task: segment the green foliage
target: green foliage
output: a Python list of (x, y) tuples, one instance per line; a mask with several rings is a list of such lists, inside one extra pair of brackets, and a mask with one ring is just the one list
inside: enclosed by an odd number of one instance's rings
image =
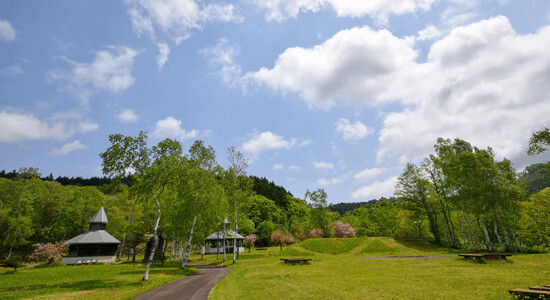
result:
[(529, 196), (530, 195), (534, 194), (550, 186), (550, 179), (548, 171), (547, 165), (542, 163), (537, 163), (526, 167), (524, 171), (520, 174), (519, 178), (525, 185), (525, 189)]
[(534, 155), (539, 154), (547, 150), (550, 145), (550, 128), (544, 128), (546, 129), (533, 133), (533, 134), (529, 142), (528, 154), (530, 155)]
[(550, 248), (550, 188), (546, 188), (538, 193), (531, 196), (529, 200), (523, 203), (524, 208), (522, 212), (521, 221), (521, 228), (520, 232), (521, 240), (528, 246), (543, 245)]
[(287, 208), (289, 204), (289, 196), (292, 197), (292, 194), (285, 189), (284, 187), (276, 185), (273, 181), (269, 181), (264, 177), (260, 178), (255, 176), (248, 177), (253, 180), (253, 185), (252, 190), (257, 194), (265, 197), (274, 201), (276, 205), (280, 208)]

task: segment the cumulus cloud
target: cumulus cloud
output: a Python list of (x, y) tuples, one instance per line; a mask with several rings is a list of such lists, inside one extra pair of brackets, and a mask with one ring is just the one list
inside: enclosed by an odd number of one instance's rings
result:
[(60, 82), (61, 88), (75, 95), (81, 100), (83, 104), (88, 104), (89, 99), (94, 91), (105, 91), (113, 93), (119, 93), (131, 87), (135, 82), (132, 72), (134, 61), (139, 52), (131, 48), (111, 46), (104, 50), (96, 51), (94, 61), (87, 63), (80, 63), (65, 59), (73, 67), (69, 70), (56, 70), (49, 73), (48, 76), (49, 80)]
[(138, 121), (138, 117), (134, 111), (130, 109), (123, 109), (117, 116), (120, 121), (124, 123), (134, 123)]
[(209, 4), (205, 1), (185, 0), (126, 0), (129, 16), (135, 33), (139, 36), (143, 34), (148, 35), (159, 48), (159, 54), (157, 57), (157, 63), (161, 69), (166, 62), (170, 52), (168, 44), (161, 42), (163, 34), (174, 42), (177, 46), (184, 40), (188, 38), (194, 30), (201, 31), (208, 22), (219, 22), (240, 21), (243, 19), (234, 13), (235, 7), (231, 4), (225, 5)]
[(357, 27), (341, 31), (323, 43), (312, 48), (304, 48), (296, 47), (286, 49), (277, 59), (273, 68), (262, 68), (256, 72), (250, 72), (244, 77), (259, 84), (284, 93), (290, 92), (299, 94), (309, 106), (324, 109), (328, 109), (335, 105), (337, 101), (342, 101), (352, 105), (375, 104), (394, 97), (386, 83), (394, 81), (402, 69), (414, 63), (417, 54), (410, 39), (403, 39), (393, 36), (391, 32), (384, 29), (376, 31), (368, 27)]
[(354, 179), (358, 181), (364, 181), (370, 179), (375, 178), (381, 174), (386, 171), (386, 168), (366, 168), (360, 172), (353, 175)]
[(417, 11), (425, 11), (430, 9), (435, 0), (370, 0), (368, 1), (362, 0), (270, 0), (252, 0), (257, 7), (266, 11), (265, 17), (267, 21), (274, 21), (281, 22), (289, 18), (296, 18), (299, 13), (317, 12), (325, 7), (334, 10), (339, 17), (350, 17), (355, 18), (360, 17), (369, 16), (381, 23), (386, 23), (390, 15), (400, 15)]
[(335, 123), (336, 131), (342, 135), (343, 139), (349, 142), (355, 142), (373, 133), (375, 131), (371, 128), (369, 128), (359, 121), (355, 123), (350, 123), (346, 118), (341, 118)]
[(0, 137), (0, 142), (8, 143), (17, 142), (22, 142), (32, 140), (54, 139), (59, 140), (65, 140), (76, 134), (82, 134), (88, 132), (97, 130), (99, 126), (95, 123), (82, 121), (78, 122), (66, 122), (62, 121), (50, 122), (40, 120), (31, 114), (12, 113), (4, 110), (0, 112)]
[(434, 25), (430, 25), (425, 28), (426, 29), (421, 30), (417, 33), (418, 37), (416, 38), (421, 41), (426, 40), (430, 40), (435, 39), (441, 36), (443, 33), (437, 29)]
[(195, 138), (200, 131), (192, 129), (194, 130), (187, 131), (181, 127), (182, 121), (170, 116), (166, 118), (156, 122), (154, 130), (152, 136), (159, 139), (170, 138), (174, 139), (174, 138), (183, 140)]
[(4, 20), (0, 20), (0, 41), (7, 42), (9, 42), (15, 40), (16, 36), (16, 32), (10, 22)]
[(75, 140), (75, 141), (68, 143), (57, 149), (53, 149), (50, 154), (53, 156), (59, 157), (64, 156), (74, 151), (75, 151), (88, 148), (83, 144), (82, 144), (80, 140)]
[(282, 149), (289, 149), (293, 147), (295, 143), (295, 139), (286, 139), (282, 136), (276, 135), (269, 131), (267, 131), (259, 134), (255, 134), (251, 139), (241, 145), (241, 149), (245, 152), (249, 154), (254, 158), (263, 152), (268, 151)]
[(313, 164), (314, 168), (319, 169), (326, 169), (330, 170), (334, 169), (334, 165), (333, 164), (329, 162), (319, 161), (314, 161)]
[(357, 199), (377, 199), (381, 197), (389, 197), (393, 195), (395, 191), (395, 186), (397, 182), (397, 176), (393, 176), (383, 181), (376, 181), (369, 185), (360, 188), (356, 190), (352, 193), (352, 198)]
[(550, 55), (550, 26), (541, 28), (538, 32), (526, 35), (515, 33), (507, 17), (500, 16), (455, 28), (432, 45), (424, 62), (419, 62), (414, 37), (397, 37), (387, 30), (374, 30), (368, 27), (359, 27), (341, 31), (321, 44), (310, 48), (290, 48), (281, 53), (272, 68), (264, 68), (244, 75), (256, 83), (281, 92), (298, 94), (309, 107), (328, 109), (339, 103), (355, 106), (376, 106), (382, 103), (392, 102), (401, 104), (402, 109), (382, 115), (383, 125), (379, 137), (380, 147), (377, 154), (379, 160), (389, 156), (400, 158), (401, 163), (417, 159), (431, 152), (437, 137), (452, 138), (461, 137), (480, 147), (491, 146), (499, 154), (513, 159), (523, 153), (532, 132), (550, 123), (550, 107), (547, 103), (550, 90)]

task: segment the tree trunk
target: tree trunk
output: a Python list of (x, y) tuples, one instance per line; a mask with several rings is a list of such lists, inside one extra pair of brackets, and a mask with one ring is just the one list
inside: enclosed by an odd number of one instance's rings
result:
[(154, 229), (153, 236), (154, 240), (150, 255), (147, 264), (144, 276), (142, 280), (143, 281), (148, 281), (149, 272), (153, 261), (155, 252), (158, 245), (158, 229), (160, 221), (161, 214), (161, 210), (160, 203), (158, 198), (154, 193), (154, 191), (152, 191), (153, 196), (157, 205), (157, 217)]
[(234, 204), (235, 222), (235, 230), (234, 234), (233, 251), (233, 263), (237, 262), (236, 261), (236, 256), (238, 251), (237, 244), (237, 234), (238, 230), (237, 213), (237, 205), (236, 207), (237, 201), (236, 188), (235, 186), (234, 199)]
[(457, 210), (457, 218), (459, 222), (459, 227), (463, 243), (463, 244), (466, 249), (467, 245), (467, 244), (463, 228), (461, 219), (459, 210)]
[(183, 269), (185, 269), (186, 266), (190, 255), (193, 232), (196, 220), (196, 216), (194, 216), (194, 218), (190, 233), (187, 249), (184, 258), (184, 260), (181, 267)]
[(496, 236), (498, 242), (500, 246), (500, 248), (502, 252), (506, 252), (506, 249), (502, 242), (501, 238), (500, 237), (497, 225), (497, 221), (495, 217), (495, 215), (493, 209), (490, 210), (490, 211), (493, 217), (493, 221), (494, 233)]
[(512, 236), (513, 237), (518, 248), (518, 251), (521, 252), (522, 252), (522, 249), (520, 244), (512, 228), (510, 228), (510, 229)]
[(496, 215), (498, 222), (502, 230), (504, 237), (506, 243), (508, 248), (511, 252), (515, 252), (515, 249), (513, 244), (510, 239), (507, 231), (505, 227), (503, 224), (499, 213), (497, 210), (494, 214)]
[(174, 244), (175, 243), (174, 239), (174, 235), (172, 235), (172, 239), (170, 253), (170, 262), (174, 261), (173, 260), (174, 253), (175, 249)]
[(123, 251), (127, 236), (126, 235), (125, 233), (121, 246), (120, 247), (119, 255), (118, 256), (118, 260), (121, 260), (122, 255)]
[(168, 245), (168, 240), (167, 236), (164, 236), (165, 240), (164, 238), (164, 245), (162, 249), (163, 253), (162, 258), (162, 265), (164, 265), (166, 254), (165, 256), (166, 249)]
[(479, 215), (479, 221), (480, 227), (481, 227), (484, 234), (486, 244), (487, 248), (488, 249), (486, 250), (493, 251), (493, 249), (488, 232), (483, 222), (483, 219), (481, 215)]
[(465, 226), (467, 230), (467, 234), (471, 249), (472, 249), (473, 251), (474, 247), (471, 236), (469, 223), (468, 220), (466, 213), (465, 215), (464, 206), (462, 202), (461, 201), (462, 215), (464, 219)]

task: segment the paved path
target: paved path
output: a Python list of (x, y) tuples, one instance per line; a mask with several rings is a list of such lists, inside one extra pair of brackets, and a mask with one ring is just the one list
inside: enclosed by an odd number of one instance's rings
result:
[(189, 264), (189, 266), (197, 267), (197, 272), (194, 274), (173, 282), (167, 284), (152, 290), (137, 297), (136, 300), (155, 299), (183, 299), (204, 300), (208, 299), (209, 293), (214, 286), (230, 272), (230, 269), (225, 267), (212, 266), (197, 264)]

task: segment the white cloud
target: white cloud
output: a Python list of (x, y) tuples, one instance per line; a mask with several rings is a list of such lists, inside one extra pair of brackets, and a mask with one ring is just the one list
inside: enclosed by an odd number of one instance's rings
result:
[(20, 64), (16, 64), (14, 65), (0, 69), (0, 76), (5, 77), (14, 77), (23, 74), (23, 69), (21, 65)]
[(252, 0), (257, 7), (266, 11), (265, 20), (281, 22), (289, 18), (296, 18), (299, 13), (316, 12), (326, 7), (331, 8), (336, 12), (339, 17), (350, 17), (354, 18), (368, 16), (372, 17), (381, 23), (387, 22), (389, 16), (394, 15), (400, 15), (417, 11), (427, 11), (436, 0), (370, 0), (368, 1), (362, 0), (268, 0)]
[(337, 184), (342, 183), (345, 179), (345, 177), (338, 177), (330, 179), (325, 178), (323, 177), (317, 181), (317, 184), (321, 186), (325, 186)]
[(0, 40), (5, 42), (9, 42), (15, 40), (16, 36), (16, 32), (10, 22), (4, 20), (0, 20)]
[(435, 39), (441, 36), (443, 33), (436, 28), (435, 26), (431, 25), (430, 25), (425, 28), (426, 29), (421, 30), (417, 33), (418, 37), (416, 38), (421, 41), (426, 40), (430, 40)]
[(64, 140), (78, 133), (84, 133), (97, 130), (99, 126), (95, 123), (87, 122), (74, 122), (70, 123), (59, 121), (49, 123), (45, 121), (40, 120), (31, 114), (12, 113), (4, 110), (0, 112), (0, 136), (0, 142), (10, 143), (13, 142), (21, 142), (29, 140), (51, 139)]
[(64, 145), (60, 148), (58, 149), (54, 149), (51, 151), (51, 155), (57, 157), (64, 156), (74, 151), (80, 150), (82, 149), (86, 149), (87, 147), (78, 140), (75, 140), (75, 141), (68, 143)]
[(334, 165), (333, 164), (329, 162), (319, 161), (314, 161), (313, 164), (314, 168), (319, 169), (327, 169), (331, 170), (334, 169)]
[(353, 175), (354, 179), (358, 181), (364, 181), (370, 179), (375, 178), (381, 174), (386, 171), (386, 168), (366, 168), (360, 172)]
[(302, 169), (298, 166), (296, 165), (293, 165), (289, 166), (289, 169), (293, 171), (299, 171)]
[(389, 156), (399, 156), (402, 163), (417, 159), (433, 151), (432, 147), (438, 137), (451, 138), (459, 137), (481, 147), (491, 146), (499, 154), (513, 159), (524, 153), (531, 133), (550, 123), (550, 107), (547, 103), (550, 92), (550, 44), (550, 25), (532, 34), (517, 34), (506, 17), (500, 16), (465, 26), (455, 28), (432, 45), (425, 62), (419, 62), (414, 38), (406, 37), (400, 38), (385, 30), (374, 30), (368, 27), (356, 28), (340, 31), (323, 43), (311, 48), (289, 48), (280, 55), (272, 69), (263, 68), (245, 75), (258, 83), (283, 93), (296, 93), (311, 107), (327, 109), (339, 103), (355, 106), (371, 106), (388, 102), (397, 102), (402, 105), (402, 109), (383, 116), (383, 125), (379, 137), (380, 147), (377, 155), (379, 160)]
[(218, 75), (224, 83), (231, 87), (241, 87), (244, 91), (246, 88), (246, 83), (242, 77), (242, 70), (240, 66), (234, 62), (235, 56), (239, 55), (236, 47), (230, 44), (228, 40), (224, 38), (218, 40), (218, 44), (215, 46), (210, 48), (202, 49), (200, 52), (209, 59), (211, 65), (219, 70)]
[(181, 128), (182, 121), (170, 116), (166, 118), (161, 120), (160, 120), (155, 124), (155, 128), (152, 135), (156, 138), (160, 139), (169, 138), (178, 138), (182, 140), (190, 139), (194, 138), (198, 135), (198, 131), (196, 130), (187, 131)]
[(167, 61), (170, 53), (171, 52), (169, 47), (168, 44), (164, 43), (157, 43), (157, 46), (159, 50), (159, 54), (157, 56), (157, 64), (159, 67), (161, 69)]
[(310, 145), (312, 141), (310, 139), (306, 139), (306, 140), (301, 141), (298, 146), (301, 147), (307, 146)]
[(119, 47), (109, 46), (106, 50), (96, 51), (94, 60), (89, 63), (80, 63), (65, 59), (72, 66), (72, 70), (56, 70), (49, 73), (48, 78), (54, 81), (58, 81), (62, 83), (61, 87), (79, 98), (83, 104), (87, 104), (91, 95), (94, 90), (105, 91), (113, 93), (119, 93), (129, 88), (135, 83), (135, 79), (132, 74), (132, 70), (135, 58), (140, 53), (136, 50), (125, 47)]
[(284, 165), (280, 164), (276, 163), (278, 164), (276, 164), (273, 166), (273, 170), (280, 170), (284, 169)]
[(292, 138), (287, 140), (282, 136), (276, 135), (269, 131), (267, 131), (259, 134), (255, 134), (251, 139), (241, 145), (241, 149), (245, 152), (249, 154), (254, 158), (264, 151), (276, 150), (281, 149), (289, 149), (293, 147), (296, 141)]
[(325, 109), (332, 107), (339, 100), (353, 105), (376, 104), (382, 101), (391, 100), (394, 96), (385, 82), (392, 82), (394, 77), (398, 76), (402, 69), (413, 63), (417, 55), (410, 39), (400, 39), (385, 29), (376, 31), (368, 27), (354, 28), (341, 31), (323, 43), (312, 48), (288, 48), (279, 56), (272, 69), (262, 68), (256, 72), (246, 73), (245, 78), (275, 90), (279, 90), (284, 94), (288, 92), (298, 93), (309, 106)]
[(336, 131), (342, 134), (343, 139), (349, 142), (354, 142), (359, 140), (371, 134), (375, 131), (371, 128), (369, 128), (359, 121), (353, 124), (348, 120), (344, 118), (341, 118), (335, 123)]
[(352, 198), (357, 199), (377, 199), (381, 197), (392, 197), (395, 191), (395, 186), (397, 182), (397, 176), (393, 176), (383, 181), (375, 181), (370, 185), (364, 186), (356, 190), (352, 194)]
[(123, 109), (117, 116), (120, 121), (126, 123), (133, 123), (137, 122), (139, 118), (138, 117), (133, 110), (129, 109)]
[(201, 31), (208, 22), (225, 22), (234, 21), (238, 22), (243, 19), (234, 13), (235, 7), (231, 4), (226, 5), (208, 4), (202, 1), (188, 0), (126, 0), (129, 15), (135, 33), (139, 36), (146, 33), (159, 48), (159, 53), (157, 57), (157, 63), (161, 69), (166, 62), (170, 51), (166, 43), (160, 42), (163, 38), (160, 36), (165, 35), (177, 45), (190, 36), (193, 31), (197, 30)]

